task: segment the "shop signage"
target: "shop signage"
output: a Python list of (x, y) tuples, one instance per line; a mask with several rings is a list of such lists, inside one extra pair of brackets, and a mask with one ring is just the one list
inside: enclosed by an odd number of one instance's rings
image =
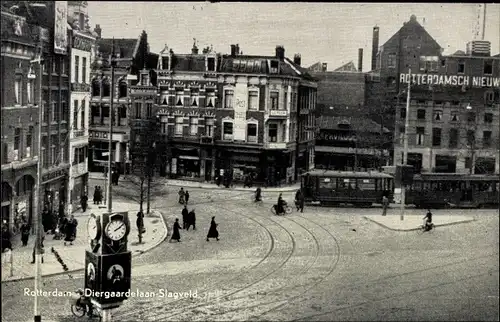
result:
[(251, 162), (259, 162), (259, 158), (257, 157), (248, 156), (242, 155), (232, 155), (231, 158), (232, 159), (236, 161), (241, 161), (246, 162), (244, 161)]
[(60, 169), (44, 174), (42, 177), (42, 182), (44, 182), (55, 179), (59, 177), (65, 176), (67, 174), (67, 170), (65, 169)]
[(73, 37), (73, 48), (76, 49), (84, 51), (91, 52), (92, 48), (92, 41), (89, 39), (81, 37), (77, 35)]
[(269, 113), (270, 116), (279, 116), (286, 117), (288, 112), (286, 111), (288, 110), (270, 110)]
[(400, 74), (400, 82), (405, 83), (410, 82), (410, 77), (412, 83), (418, 85), (433, 85), (456, 86), (488, 87), (500, 88), (500, 77), (488, 77), (457, 75), (440, 75), (418, 74)]

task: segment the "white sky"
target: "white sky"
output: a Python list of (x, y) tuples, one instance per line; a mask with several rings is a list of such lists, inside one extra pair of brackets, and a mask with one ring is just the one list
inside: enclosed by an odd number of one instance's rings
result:
[[(91, 25), (100, 24), (103, 37), (130, 38), (138, 37), (143, 29), (147, 32), (151, 50), (158, 53), (166, 44), (177, 53), (189, 53), (195, 37), (198, 41), (200, 49), (207, 45), (213, 44), (215, 51), (226, 53), (230, 52), (230, 44), (238, 43), (244, 54), (274, 55), (275, 45), (281, 45), (285, 47), (287, 57), (292, 58), (294, 53), (300, 53), (302, 57), (302, 65), (307, 67), (318, 61), (327, 62), (330, 71), (352, 60), (357, 65), (358, 48), (364, 48), (363, 72), (370, 70), (372, 34), (372, 28), (377, 24), (380, 28), (380, 46), (387, 40), (415, 13), (417, 19), (445, 50), (445, 54), (450, 54), (458, 50), (465, 50), (466, 43), (473, 39), (473, 31), (478, 19), (478, 4), (384, 3), (256, 3), (162, 2), (120, 2), (90, 1), (88, 7)], [(491, 41), (493, 54), (500, 53), (500, 4), (488, 4), (485, 39)]]

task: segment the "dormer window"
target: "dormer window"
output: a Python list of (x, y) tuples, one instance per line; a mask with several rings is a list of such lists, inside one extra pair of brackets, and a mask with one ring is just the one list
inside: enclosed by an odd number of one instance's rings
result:
[(215, 72), (216, 70), (215, 57), (208, 57), (207, 60), (207, 71), (211, 72)]
[(162, 69), (166, 70), (170, 70), (170, 66), (169, 61), (170, 63), (170, 57), (166, 56), (168, 57), (162, 57)]
[(276, 60), (271, 60), (270, 65), (270, 73), (274, 74), (278, 74), (279, 66), (279, 62)]

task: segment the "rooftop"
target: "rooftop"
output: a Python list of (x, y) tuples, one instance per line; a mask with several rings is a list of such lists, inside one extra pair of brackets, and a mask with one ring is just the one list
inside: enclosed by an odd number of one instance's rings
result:
[[(140, 41), (140, 37), (136, 38), (114, 38), (115, 49), (115, 53), (120, 54), (120, 58), (134, 58), (139, 46)], [(97, 40), (98, 49), (100, 54), (104, 57), (108, 56), (112, 53), (112, 48), (113, 38), (102, 38)]]
[[(317, 118), (317, 125), (320, 129), (331, 130), (345, 130), (346, 128), (342, 127), (342, 124), (349, 124), (351, 129), (355, 131), (362, 131), (373, 133), (380, 133), (381, 125), (372, 120), (368, 118), (362, 117), (336, 116), (321, 116)], [(391, 133), (388, 129), (384, 127), (383, 130), (384, 133)]]

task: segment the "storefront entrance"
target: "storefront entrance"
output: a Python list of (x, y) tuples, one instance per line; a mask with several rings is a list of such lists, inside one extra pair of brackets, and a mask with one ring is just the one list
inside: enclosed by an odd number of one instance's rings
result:
[(34, 178), (28, 175), (25, 175), (16, 182), (16, 193), (14, 211), (14, 225), (17, 231), (19, 229), (23, 219), (27, 220), (29, 223), (33, 223), (33, 192), (35, 183)]
[(178, 148), (173, 148), (173, 156), (171, 160), (171, 164), (170, 171), (172, 177), (177, 178), (192, 179), (196, 180), (200, 179), (200, 159), (198, 150), (193, 148), (193, 149), (188, 148), (184, 149)]
[(1, 203), (1, 207), (2, 225), (5, 224), (10, 225), (10, 213), (12, 194), (12, 189), (10, 185), (6, 182), (2, 182), (1, 190), (2, 188), (1, 195), (2, 196)]

